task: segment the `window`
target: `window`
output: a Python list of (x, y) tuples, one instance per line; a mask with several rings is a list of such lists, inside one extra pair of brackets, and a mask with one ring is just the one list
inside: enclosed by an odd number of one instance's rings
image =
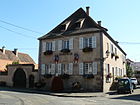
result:
[(50, 74), (51, 72), (51, 64), (47, 64), (46, 67), (45, 74)]
[(79, 49), (82, 49), (88, 47), (92, 48), (96, 48), (96, 36), (91, 36), (93, 37), (83, 38), (84, 37), (79, 38)]
[(58, 75), (64, 74), (68, 74), (72, 75), (73, 73), (73, 63), (68, 63), (70, 64), (56, 64), (56, 69), (55, 67), (56, 71), (56, 74), (60, 74)]
[(47, 42), (46, 45), (46, 50), (48, 51), (52, 50), (52, 42)]
[(117, 66), (115, 72), (116, 76), (118, 76), (118, 71)]
[(73, 42), (74, 44), (73, 40), (74, 41), (73, 37), (68, 40), (58, 40), (58, 50), (60, 51), (64, 49), (67, 49), (72, 50), (73, 48)]
[(92, 37), (88, 38), (84, 38), (84, 48), (88, 47), (92, 48)]
[(107, 42), (107, 49), (109, 52), (109, 44)]
[(79, 73), (80, 75), (87, 74), (91, 74), (96, 75), (98, 70), (98, 67), (97, 62), (91, 62), (87, 63), (79, 63)]
[(115, 48), (115, 54), (117, 54), (117, 48)]
[(114, 68), (114, 67), (112, 67), (112, 71), (113, 79), (115, 75)]
[(106, 64), (106, 74), (107, 76), (110, 72), (110, 65), (108, 64)]
[(67, 29), (70, 23), (70, 21), (67, 21), (63, 23), (60, 28), (61, 28), (61, 32), (62, 31), (68, 30)]
[(84, 74), (92, 74), (92, 63), (84, 63)]
[(66, 40), (62, 42), (62, 49), (69, 49), (69, 40)]
[(75, 24), (73, 24), (72, 28), (74, 29), (78, 29), (82, 28), (83, 24), (85, 19), (83, 18), (80, 19), (75, 22)]
[(113, 50), (113, 44), (111, 44), (111, 53), (115, 52)]

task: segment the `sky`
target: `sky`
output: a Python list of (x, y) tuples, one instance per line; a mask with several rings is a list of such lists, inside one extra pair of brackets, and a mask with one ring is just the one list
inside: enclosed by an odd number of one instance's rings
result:
[[(9, 50), (14, 50), (14, 48), (18, 48), (18, 51), (21, 52), (29, 54), (35, 61), (37, 64), (38, 62), (38, 50), (39, 42), (37, 39), (50, 31), (56, 26), (69, 16), (74, 12), (81, 7), (85, 10), (86, 6), (90, 6), (90, 16), (96, 21), (102, 20), (102, 26), (107, 28), (110, 35), (114, 40), (118, 41), (123, 50), (127, 53), (127, 57), (136, 62), (140, 61), (140, 36), (139, 38), (140, 32), (140, 12), (139, 14), (140, 8), (140, 0), (1, 0), (0, 3), (0, 49), (3, 45), (4, 46)], [(21, 28), (17, 28), (20, 27), (26, 28), (26, 30), (25, 30)], [(14, 25), (19, 26), (15, 27), (11, 25)], [(27, 30), (28, 29), (33, 30), (31, 31)], [(6, 24), (9, 23), (11, 24)]]

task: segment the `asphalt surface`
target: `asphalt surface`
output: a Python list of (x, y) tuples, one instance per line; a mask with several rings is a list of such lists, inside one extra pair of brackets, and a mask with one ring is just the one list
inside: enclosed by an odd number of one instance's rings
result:
[(109, 92), (108, 94), (100, 93), (57, 93), (45, 92), (32, 90), (10, 89), (0, 89), (0, 105), (120, 105), (118, 104), (125, 105), (140, 105), (140, 88), (137, 89), (133, 91), (135, 92), (131, 94), (118, 94), (115, 92)]

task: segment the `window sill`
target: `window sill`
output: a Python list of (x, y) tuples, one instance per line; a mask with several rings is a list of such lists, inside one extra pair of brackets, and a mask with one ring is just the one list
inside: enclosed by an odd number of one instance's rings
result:
[(95, 78), (94, 77), (94, 75), (92, 74), (84, 74), (83, 77), (87, 79)]
[(85, 47), (84, 49), (83, 47), (83, 52), (92, 52), (93, 50), (93, 48), (89, 47)]
[(45, 55), (49, 55), (53, 54), (53, 51), (51, 50), (47, 50), (49, 51), (45, 51), (44, 54)]
[(71, 51), (68, 49), (62, 49), (61, 52), (65, 53), (69, 53)]

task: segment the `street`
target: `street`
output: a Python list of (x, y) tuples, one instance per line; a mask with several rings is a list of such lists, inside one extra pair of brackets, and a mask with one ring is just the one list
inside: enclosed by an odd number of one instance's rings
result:
[[(21, 92), (17, 91), (1, 90), (0, 93), (0, 105), (119, 105), (117, 104), (126, 105), (140, 105), (140, 89), (136, 89), (133, 94), (118, 94), (114, 92), (112, 92), (109, 94), (103, 95), (99, 95), (99, 93), (72, 93), (63, 94), (65, 93), (53, 94), (43, 94), (35, 92)], [(79, 95), (81, 96), (78, 96)]]

